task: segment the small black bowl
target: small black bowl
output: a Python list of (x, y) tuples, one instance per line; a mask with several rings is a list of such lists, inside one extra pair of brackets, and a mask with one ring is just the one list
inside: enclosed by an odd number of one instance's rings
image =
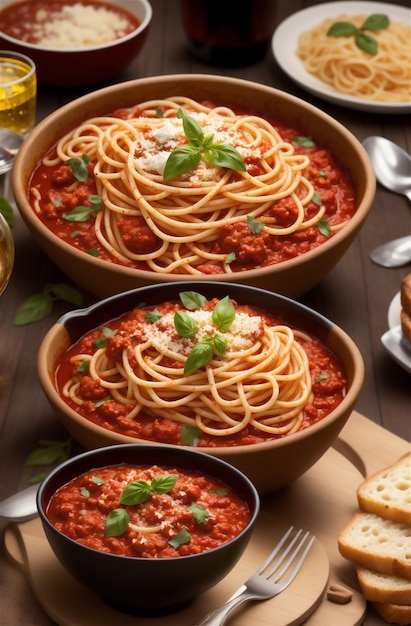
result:
[[(260, 504), (258, 493), (251, 481), (236, 468), (218, 458), (193, 450), (172, 446), (144, 444), (123, 444), (85, 452), (61, 464), (48, 475), (40, 486), (37, 497), (37, 506), (47, 539), (57, 558), (70, 574), (115, 607), (123, 611), (144, 615), (163, 615), (182, 609), (200, 595), (216, 584), (231, 571), (243, 553), (248, 543), (259, 512)], [(157, 465), (161, 467), (194, 470), (223, 481), (247, 502), (251, 515), (248, 525), (238, 536), (217, 548), (194, 555), (171, 558), (153, 558), (129, 557), (101, 552), (77, 543), (56, 529), (46, 516), (47, 506), (52, 495), (63, 485), (82, 474), (93, 469), (122, 463), (139, 466)]]

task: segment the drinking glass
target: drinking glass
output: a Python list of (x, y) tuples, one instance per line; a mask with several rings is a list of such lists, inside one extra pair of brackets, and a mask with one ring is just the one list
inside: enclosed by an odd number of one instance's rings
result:
[(10, 279), (14, 262), (14, 242), (11, 230), (4, 216), (0, 212), (0, 294), (2, 294), (6, 287)]
[(35, 121), (36, 97), (37, 90), (36, 69), (34, 62), (26, 56), (16, 52), (6, 51), (0, 51), (0, 128), (6, 129), (24, 137), (33, 128)]

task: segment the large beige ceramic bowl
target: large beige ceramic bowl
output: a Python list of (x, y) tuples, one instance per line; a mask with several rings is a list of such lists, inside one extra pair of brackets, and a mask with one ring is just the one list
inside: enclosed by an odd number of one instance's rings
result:
[[(186, 275), (168, 274), (132, 269), (101, 260), (64, 243), (45, 226), (35, 214), (26, 196), (32, 171), (46, 151), (65, 133), (88, 118), (155, 98), (182, 95), (196, 99), (240, 106), (284, 121), (299, 129), (302, 134), (312, 136), (317, 143), (331, 149), (342, 166), (350, 173), (355, 185), (358, 202), (356, 213), (345, 227), (319, 247), (290, 260), (269, 267), (213, 276), (213, 280), (230, 281), (260, 286), (293, 297), (299, 296), (312, 288), (334, 267), (357, 235), (370, 209), (375, 193), (375, 177), (369, 158), (358, 140), (340, 124), (322, 111), (295, 97), (267, 86), (237, 79), (210, 75), (170, 75), (136, 80), (106, 88), (87, 95), (64, 106), (49, 116), (34, 129), (24, 143), (16, 159), (12, 178), (13, 190), (18, 207), (29, 229), (47, 254), (63, 271), (79, 285), (97, 296), (103, 297), (143, 285), (162, 281), (177, 282), (190, 278)], [(210, 275), (196, 276), (196, 280), (209, 280)]]
[[(42, 85), (53, 87), (73, 88), (100, 84), (118, 75), (134, 60), (141, 50), (147, 38), (152, 15), (152, 9), (148, 0), (99, 0), (112, 5), (118, 5), (128, 11), (140, 22), (139, 26), (130, 33), (120, 38), (103, 44), (84, 47), (50, 47), (43, 45), (29, 43), (0, 31), (0, 48), (19, 52), (31, 58), (36, 64), (38, 82)], [(9, 5), (19, 5), (21, 0), (3, 0), (0, 4), (0, 13), (8, 9)], [(64, 0), (60, 2), (64, 6)]]
[(279, 439), (256, 444), (233, 447), (201, 447), (197, 449), (223, 459), (244, 472), (254, 483), (261, 494), (270, 493), (298, 478), (318, 460), (334, 442), (352, 412), (363, 384), (364, 370), (361, 354), (355, 344), (343, 330), (313, 310), (289, 298), (261, 289), (238, 284), (217, 282), (182, 282), (177, 290), (175, 283), (166, 283), (144, 287), (110, 297), (86, 309), (75, 310), (65, 315), (48, 331), (41, 344), (38, 356), (38, 372), (41, 385), (47, 398), (61, 422), (73, 437), (87, 449), (122, 443), (131, 443), (142, 440), (121, 434), (95, 424), (84, 418), (65, 403), (56, 389), (55, 376), (56, 364), (64, 350), (88, 331), (104, 325), (110, 320), (130, 311), (140, 303), (155, 306), (166, 301), (179, 301), (178, 290), (201, 292), (208, 300), (229, 296), (240, 304), (251, 304), (259, 309), (280, 317), (287, 323), (307, 331), (322, 341), (337, 357), (344, 367), (348, 381), (347, 392), (340, 405), (320, 421), (299, 432)]

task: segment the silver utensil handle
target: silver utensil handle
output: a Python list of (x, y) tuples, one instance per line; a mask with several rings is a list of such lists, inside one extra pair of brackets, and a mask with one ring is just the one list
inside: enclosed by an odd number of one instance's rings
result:
[(196, 626), (222, 626), (226, 623), (228, 619), (240, 605), (252, 599), (256, 599), (255, 595), (245, 591), (238, 596), (228, 601), (221, 607), (207, 614)]

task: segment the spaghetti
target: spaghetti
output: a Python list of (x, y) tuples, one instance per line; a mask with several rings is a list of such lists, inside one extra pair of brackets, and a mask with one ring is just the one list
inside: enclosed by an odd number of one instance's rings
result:
[[(114, 331), (107, 332), (104, 346), (96, 348), (90, 337), (69, 351), (69, 359), (74, 370), (61, 386), (62, 396), (82, 414), (94, 411), (91, 400), (106, 407), (105, 422), (120, 414), (129, 424), (141, 418), (197, 427), (202, 433), (216, 437), (230, 436), (250, 428), (272, 436), (288, 435), (301, 429), (305, 418), (304, 410), (313, 400), (310, 364), (303, 343), (317, 343), (307, 335), (248, 307), (232, 304), (235, 313), (228, 330), (221, 332), (216, 323), (215, 312), (222, 301), (212, 300), (197, 310), (188, 311), (178, 304), (165, 303), (150, 311), (137, 309), (125, 317)], [(195, 329), (193, 336), (182, 336), (177, 333), (176, 311), (183, 311)], [(186, 364), (197, 350), (200, 354), (200, 360), (190, 373), (185, 373)], [(334, 389), (343, 390), (345, 382), (327, 374)], [(201, 360), (201, 352), (210, 348), (208, 358)], [(324, 365), (327, 361), (323, 352), (319, 361)], [(101, 329), (93, 335), (95, 341), (101, 334)]]
[[(282, 139), (278, 131), (266, 120), (255, 115), (238, 115), (226, 107), (211, 107), (183, 97), (145, 102), (133, 108), (115, 112), (113, 116), (95, 118), (83, 123), (59, 141), (54, 152), (44, 158), (42, 167), (57, 168), (71, 159), (88, 155), (96, 195), (102, 199), (102, 209), (91, 215), (99, 247), (118, 263), (162, 273), (199, 274), (237, 271), (235, 255), (228, 259), (229, 253), (221, 244), (221, 231), (254, 220), (260, 224), (265, 238), (285, 237), (308, 232), (324, 218), (327, 209), (315, 189), (309, 173), (310, 157), (297, 150), (295, 145)], [(213, 135), (214, 142), (232, 146), (239, 152), (246, 166), (245, 172), (215, 166), (203, 159), (190, 171), (165, 182), (163, 175), (165, 164), (172, 150), (187, 143), (181, 120), (176, 117), (180, 108), (196, 120), (206, 136)], [(54, 189), (45, 198), (41, 188), (42, 182), (36, 184), (35, 179), (30, 188), (36, 213), (46, 213), (47, 218), (67, 216), (66, 198), (82, 185), (73, 179), (67, 187)], [(349, 217), (336, 218), (337, 212), (333, 207), (330, 228), (331, 234), (342, 228)], [(216, 269), (210, 272), (204, 268), (208, 263)], [(253, 259), (254, 267), (262, 262)]]
[(328, 36), (327, 33), (332, 25), (337, 22), (349, 22), (359, 29), (366, 19), (363, 15), (353, 16), (342, 15), (337, 18), (328, 18), (316, 27), (301, 34), (298, 41), (297, 55), (302, 59), (306, 70), (324, 82), (334, 87), (338, 92), (370, 101), (399, 103), (411, 101), (411, 77), (410, 54), (411, 30), (407, 24), (390, 21), (387, 28), (372, 32), (372, 36), (377, 42), (378, 50), (375, 55), (369, 54), (358, 47), (353, 36)]

